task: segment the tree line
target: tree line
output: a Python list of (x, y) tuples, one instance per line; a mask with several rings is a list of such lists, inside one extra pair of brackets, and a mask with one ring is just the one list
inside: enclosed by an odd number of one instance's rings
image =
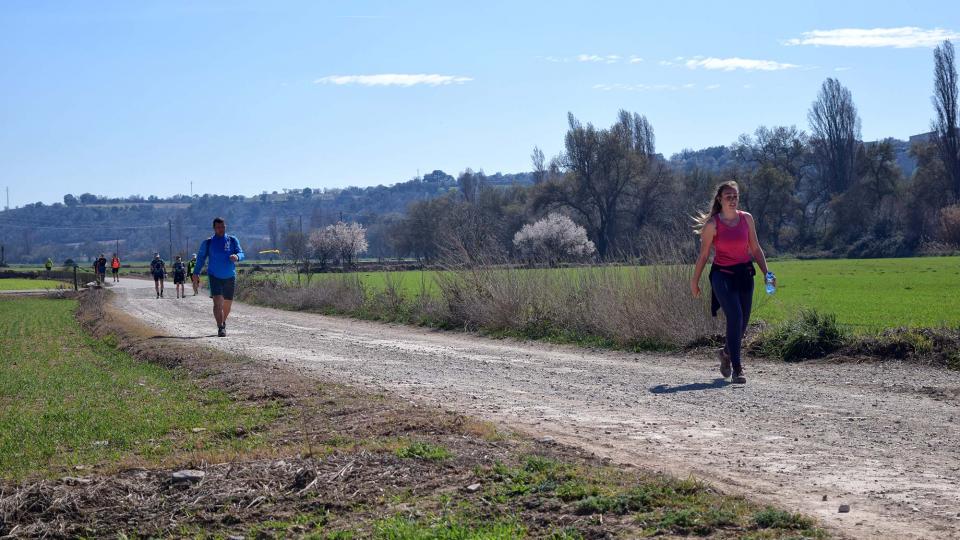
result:
[(929, 135), (914, 143), (909, 151), (917, 166), (908, 178), (898, 165), (892, 139), (865, 143), (861, 136), (861, 121), (851, 91), (834, 78), (826, 78), (808, 111), (808, 130), (792, 126), (760, 126), (751, 134), (742, 135), (729, 149), (730, 158), (719, 168), (673, 166), (655, 151), (654, 129), (644, 115), (621, 110), (612, 126), (600, 128), (569, 115), (563, 153), (548, 159), (538, 147), (532, 151), (533, 186), (496, 190), (486, 185), (483, 174), (467, 170), (458, 177), (458, 190), (436, 198), (412, 203), (403, 217), (389, 222), (387, 239), (394, 254), (433, 261), (451, 246), (459, 246), (467, 253), (495, 252), (513, 258), (523, 257), (522, 246), (513, 241), (518, 230), (553, 213), (566, 216), (585, 230), (599, 260), (640, 258), (666, 236), (693, 245), (690, 217), (707, 205), (717, 183), (731, 179), (740, 182), (742, 205), (757, 218), (759, 240), (771, 253), (804, 256), (874, 257), (907, 256), (922, 252), (946, 252), (960, 248), (960, 135), (958, 128), (957, 81), (953, 44), (947, 40), (934, 50), (934, 117)]

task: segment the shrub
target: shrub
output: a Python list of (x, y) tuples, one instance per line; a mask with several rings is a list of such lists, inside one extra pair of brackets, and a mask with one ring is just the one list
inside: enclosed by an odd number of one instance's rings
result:
[(799, 530), (812, 528), (814, 524), (812, 520), (796, 513), (792, 513), (776, 509), (771, 507), (768, 507), (754, 514), (754, 523), (757, 528), (764, 529), (774, 528), (779, 529), (795, 529)]
[(513, 243), (525, 258), (532, 259), (540, 259), (544, 260), (552, 265), (564, 260), (581, 260), (592, 255), (595, 251), (595, 246), (588, 238), (584, 228), (574, 223), (569, 217), (556, 213), (550, 213), (548, 216), (531, 224), (524, 225), (514, 236)]
[(414, 442), (397, 450), (397, 456), (403, 458), (417, 458), (435, 461), (449, 459), (452, 455), (447, 449), (440, 446), (433, 445), (429, 443), (418, 442)]
[(945, 207), (940, 210), (940, 236), (943, 241), (956, 247), (960, 247), (960, 204)]
[(859, 239), (846, 250), (846, 256), (853, 259), (864, 258), (879, 258), (908, 257), (913, 254), (913, 248), (905, 238), (903, 234), (898, 232), (890, 236), (884, 236), (880, 235), (876, 236), (869, 234)]
[(846, 333), (837, 321), (835, 314), (824, 314), (812, 309), (801, 309), (797, 316), (784, 322), (761, 334), (750, 346), (751, 352), (763, 356), (777, 358), (787, 361), (796, 361), (823, 357), (843, 346), (847, 338)]

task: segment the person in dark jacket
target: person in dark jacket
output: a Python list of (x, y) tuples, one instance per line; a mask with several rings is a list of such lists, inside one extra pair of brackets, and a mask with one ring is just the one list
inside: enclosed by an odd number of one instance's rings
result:
[(151, 261), (150, 270), (155, 283), (156, 297), (158, 299), (163, 297), (164, 287), (164, 280), (166, 273), (165, 263), (161, 258), (159, 253), (155, 253), (154, 259)]

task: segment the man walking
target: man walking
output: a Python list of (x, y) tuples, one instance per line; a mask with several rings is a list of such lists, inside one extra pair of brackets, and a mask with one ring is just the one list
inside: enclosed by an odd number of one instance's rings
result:
[[(197, 255), (195, 252), (192, 256), (191, 260), (187, 262), (187, 274), (192, 276), (195, 267), (197, 262)], [(198, 280), (192, 280), (193, 292), (194, 297), (198, 294), (199, 284)]]
[(198, 251), (197, 263), (192, 273), (192, 280), (195, 288), (199, 285), (199, 277), (207, 259), (209, 258), (208, 281), (211, 296), (213, 300), (213, 310), (218, 329), (218, 337), (226, 337), (226, 322), (230, 312), (234, 295), (236, 272), (236, 263), (244, 259), (244, 253), (236, 237), (225, 234), (225, 223), (222, 218), (218, 217), (213, 220), (214, 235), (202, 242)]
[(181, 256), (177, 255), (173, 265), (174, 281), (177, 299), (181, 299), (185, 297), (185, 285), (184, 287), (186, 272), (186, 266), (183, 262)]
[(155, 256), (150, 265), (150, 270), (155, 283), (156, 297), (158, 299), (163, 297), (164, 282), (164, 278), (166, 274), (165, 263), (160, 257), (160, 253), (155, 253)]
[(107, 262), (105, 256), (101, 253), (94, 263), (93, 266), (96, 276), (96, 281), (99, 286), (105, 286), (105, 276), (106, 266)]
[(48, 257), (44, 265), (48, 276), (48, 278), (53, 266), (53, 262), (51, 258)]

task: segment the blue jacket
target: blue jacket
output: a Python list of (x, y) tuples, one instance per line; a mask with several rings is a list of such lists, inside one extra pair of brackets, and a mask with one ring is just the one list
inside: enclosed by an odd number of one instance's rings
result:
[(235, 263), (230, 260), (230, 255), (237, 255), (239, 262), (245, 258), (244, 253), (236, 237), (227, 234), (222, 237), (214, 235), (202, 242), (197, 252), (197, 262), (192, 274), (199, 276), (209, 256), (208, 274), (221, 279), (228, 279), (236, 276)]

